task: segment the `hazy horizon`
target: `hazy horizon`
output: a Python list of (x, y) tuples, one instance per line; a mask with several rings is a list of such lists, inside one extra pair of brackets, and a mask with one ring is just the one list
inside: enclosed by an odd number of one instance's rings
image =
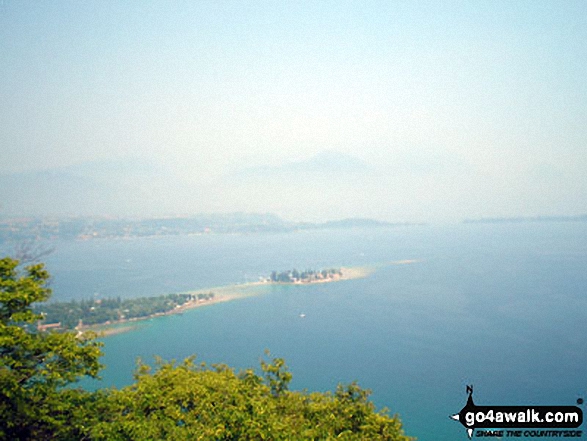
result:
[(87, 2), (21, 3), (6, 0), (0, 4), (0, 156), (0, 216), (15, 214), (58, 214), (152, 216), (239, 212), (273, 213), (291, 221), (319, 221), (360, 217), (392, 222), (455, 222), (477, 218), (584, 214), (587, 197), (587, 84), (587, 5), (583, 2), (343, 2)]

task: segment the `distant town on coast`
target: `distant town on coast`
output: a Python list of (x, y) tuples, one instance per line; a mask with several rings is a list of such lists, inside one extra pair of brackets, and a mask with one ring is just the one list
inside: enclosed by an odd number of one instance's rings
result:
[(9, 241), (16, 242), (26, 240), (48, 240), (63, 239), (84, 240), (104, 238), (124, 238), (154, 236), (216, 234), (276, 233), (309, 230), (392, 227), (418, 225), (424, 225), (416, 223), (394, 223), (362, 218), (352, 218), (319, 223), (305, 222), (289, 222), (274, 214), (231, 213), (229, 214), (204, 214), (195, 216), (152, 218), (126, 218), (101, 216), (91, 217), (22, 217), (0, 218), (0, 243)]

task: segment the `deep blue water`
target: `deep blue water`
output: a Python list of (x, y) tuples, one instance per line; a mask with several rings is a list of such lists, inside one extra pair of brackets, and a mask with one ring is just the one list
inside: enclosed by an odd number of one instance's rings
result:
[[(124, 297), (151, 295), (251, 281), (275, 269), (378, 265), (378, 270), (368, 278), (321, 285), (260, 287), (258, 296), (193, 310), (184, 314), (142, 322), (139, 330), (105, 338), (103, 386), (130, 384), (137, 356), (151, 363), (154, 353), (166, 359), (181, 359), (196, 353), (199, 361), (222, 362), (240, 368), (256, 366), (266, 347), (276, 356), (284, 357), (294, 374), (293, 389), (333, 390), (338, 382), (358, 381), (360, 385), (373, 390), (373, 402), (401, 415), (407, 433), (425, 441), (466, 440), (464, 428), (447, 417), (465, 406), (465, 384), (474, 384), (476, 404), (515, 405), (574, 405), (578, 397), (587, 398), (587, 223), (544, 223), (532, 224), (433, 226), (368, 230), (310, 232), (266, 235), (203, 236), (59, 243), (46, 264), (53, 275), (54, 299), (119, 296)], [(400, 259), (420, 259), (419, 263), (404, 265), (382, 265)]]

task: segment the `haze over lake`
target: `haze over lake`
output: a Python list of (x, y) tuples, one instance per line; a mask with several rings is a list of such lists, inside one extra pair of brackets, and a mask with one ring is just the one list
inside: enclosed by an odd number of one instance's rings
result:
[(301, 1), (292, 3), (179, 1), (172, 3), (156, 0), (148, 4), (128, 2), (3, 2), (0, 6), (0, 128), (0, 215), (85, 215), (160, 216), (237, 211), (274, 213), (292, 221), (321, 221), (359, 216), (394, 222), (459, 222), (465, 218), (584, 214), (587, 189), (585, 142), (587, 135), (587, 46), (587, 4), (583, 1), (380, 2)]

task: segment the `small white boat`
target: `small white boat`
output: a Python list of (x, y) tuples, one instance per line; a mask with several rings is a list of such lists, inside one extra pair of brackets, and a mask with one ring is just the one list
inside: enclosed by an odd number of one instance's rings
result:
[(299, 317), (302, 318), (306, 317), (306, 314), (302, 313), (301, 314), (300, 312)]

